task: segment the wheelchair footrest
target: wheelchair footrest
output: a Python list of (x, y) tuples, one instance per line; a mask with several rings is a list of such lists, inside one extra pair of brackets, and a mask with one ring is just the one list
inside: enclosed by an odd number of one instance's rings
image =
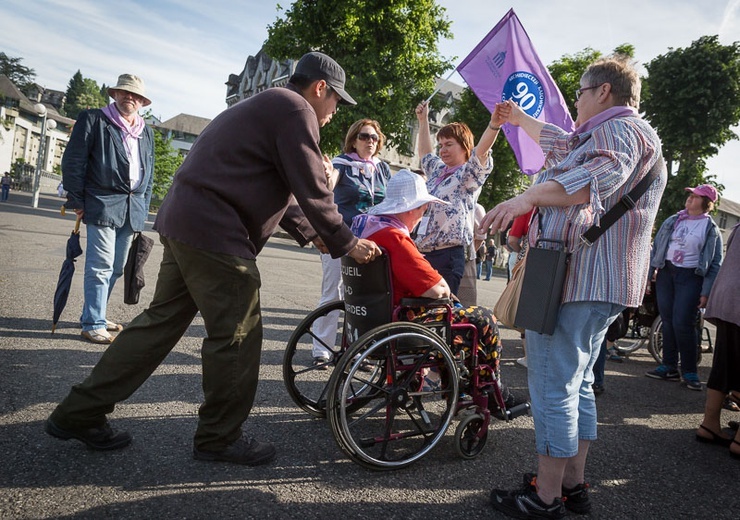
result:
[(530, 415), (531, 406), (529, 402), (524, 402), (506, 410), (506, 419), (507, 421), (523, 415)]

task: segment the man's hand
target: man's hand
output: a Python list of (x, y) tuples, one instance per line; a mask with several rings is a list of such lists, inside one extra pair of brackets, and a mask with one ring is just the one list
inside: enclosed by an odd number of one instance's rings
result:
[(534, 206), (529, 201), (525, 193), (499, 204), (489, 211), (481, 221), (479, 229), (481, 233), (486, 233), (495, 234), (500, 231), (504, 230), (513, 219), (532, 210)]
[(372, 241), (365, 239), (359, 239), (355, 247), (350, 251), (347, 254), (356, 261), (361, 264), (367, 263), (373, 260), (382, 254), (382, 252), (378, 246)]
[(313, 241), (313, 245), (317, 248), (320, 253), (327, 254), (329, 253), (329, 251), (322, 239), (320, 237), (316, 237)]

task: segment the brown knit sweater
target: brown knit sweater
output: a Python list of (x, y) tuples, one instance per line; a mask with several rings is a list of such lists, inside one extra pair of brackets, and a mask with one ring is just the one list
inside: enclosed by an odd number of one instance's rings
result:
[(196, 141), (183, 164), (175, 175), (173, 184), (158, 213), (154, 227), (161, 235), (200, 249), (252, 259), (256, 257), (279, 224), (302, 245), (319, 235), (335, 258), (343, 255), (353, 248), (357, 240), (343, 222), (328, 189), (319, 144), (319, 128), (314, 109), (296, 90), (289, 86), (268, 89), (225, 110), (210, 123)]

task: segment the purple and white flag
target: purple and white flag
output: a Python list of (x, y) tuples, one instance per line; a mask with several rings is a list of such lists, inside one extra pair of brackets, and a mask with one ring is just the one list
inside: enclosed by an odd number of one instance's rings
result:
[[(546, 67), (542, 64), (527, 34), (514, 11), (510, 10), (456, 69), (484, 105), (493, 113), (496, 104), (511, 98), (529, 115), (557, 126), (569, 132), (573, 130), (574, 124), (563, 97)], [(514, 152), (520, 167), (524, 173), (531, 175), (540, 171), (544, 164), (544, 155), (540, 147), (519, 127), (507, 125), (502, 129)]]

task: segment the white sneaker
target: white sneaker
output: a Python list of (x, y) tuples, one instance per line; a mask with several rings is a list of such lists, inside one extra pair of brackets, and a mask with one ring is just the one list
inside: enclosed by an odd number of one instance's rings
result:
[(521, 357), (516, 360), (516, 363), (526, 368), (527, 368), (527, 358), (525, 357)]

